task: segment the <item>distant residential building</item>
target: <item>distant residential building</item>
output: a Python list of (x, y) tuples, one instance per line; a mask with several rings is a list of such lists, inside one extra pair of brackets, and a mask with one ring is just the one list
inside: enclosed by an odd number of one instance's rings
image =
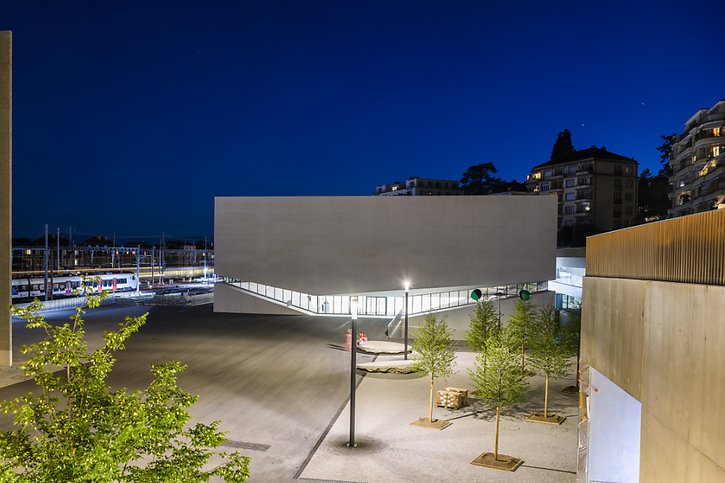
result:
[(700, 109), (685, 122), (684, 132), (678, 136), (673, 144), (670, 165), (672, 169), (671, 182), (673, 191), (671, 195), (672, 207), (668, 212), (669, 216), (674, 217), (725, 207), (725, 100), (721, 100), (712, 107)]
[(463, 194), (459, 187), (458, 181), (450, 180), (433, 179), (414, 177), (410, 177), (409, 180), (376, 186), (375, 196), (444, 196), (459, 195)]
[(607, 231), (632, 225), (636, 215), (637, 199), (637, 183), (638, 163), (633, 159), (613, 153), (603, 149), (593, 147), (573, 152), (560, 160), (547, 162), (534, 167), (527, 178), (527, 189), (532, 192), (558, 196), (558, 228), (577, 225), (586, 225), (601, 231)]

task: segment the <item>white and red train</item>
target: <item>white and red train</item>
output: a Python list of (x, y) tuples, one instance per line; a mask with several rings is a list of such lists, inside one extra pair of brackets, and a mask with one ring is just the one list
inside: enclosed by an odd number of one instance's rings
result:
[[(110, 273), (98, 275), (86, 276), (84, 284), (82, 276), (65, 276), (49, 278), (48, 283), (52, 290), (53, 298), (57, 298), (74, 296), (74, 292), (78, 291), (83, 284), (86, 292), (121, 291), (137, 290), (138, 280), (135, 274), (123, 273)], [(43, 277), (30, 277), (28, 278), (13, 278), (12, 283), (12, 299), (16, 300), (45, 297)]]

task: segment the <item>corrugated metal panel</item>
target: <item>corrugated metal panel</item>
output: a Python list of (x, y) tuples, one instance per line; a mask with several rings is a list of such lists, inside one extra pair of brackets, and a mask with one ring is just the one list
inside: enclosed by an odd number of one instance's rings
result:
[(717, 210), (634, 227), (594, 236), (587, 238), (586, 263), (586, 272), (587, 276), (680, 282), (715, 285), (725, 285), (725, 210)]

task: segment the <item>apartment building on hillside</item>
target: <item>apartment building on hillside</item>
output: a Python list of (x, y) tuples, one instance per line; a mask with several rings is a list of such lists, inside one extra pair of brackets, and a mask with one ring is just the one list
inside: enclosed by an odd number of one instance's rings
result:
[(671, 218), (725, 207), (725, 99), (716, 103), (713, 107), (700, 109), (685, 122), (684, 132), (677, 136), (673, 144), (670, 165), (672, 169), (670, 180), (673, 190), (671, 194), (672, 206), (668, 213)]
[(376, 187), (375, 196), (442, 196), (461, 195), (464, 193), (460, 190), (458, 181), (452, 180), (431, 179), (415, 177), (411, 177), (407, 180), (402, 182), (396, 182), (380, 185)]
[(632, 225), (636, 215), (638, 163), (633, 159), (610, 152), (604, 149), (594, 147), (573, 152), (561, 160), (551, 161), (535, 166), (527, 177), (526, 185), (530, 192), (558, 196), (558, 228), (577, 225), (587, 225), (603, 232)]

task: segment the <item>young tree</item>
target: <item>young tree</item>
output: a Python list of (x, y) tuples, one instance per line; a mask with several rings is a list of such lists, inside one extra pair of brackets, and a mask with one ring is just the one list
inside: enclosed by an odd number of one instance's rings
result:
[(456, 356), (452, 341), (452, 332), (444, 320), (438, 320), (434, 314), (428, 314), (425, 318), (424, 324), (420, 329), (419, 333), (413, 344), (415, 367), (417, 371), (430, 375), (429, 420), (430, 425), (434, 422), (433, 417), (434, 389), (435, 379), (446, 378), (453, 373), (453, 364)]
[(498, 314), (492, 301), (482, 301), (477, 304), (473, 314), (470, 317), (469, 327), (466, 333), (466, 339), (471, 350), (475, 352), (485, 352), (485, 344), (489, 337), (498, 330)]
[(557, 138), (551, 152), (550, 161), (559, 161), (566, 157), (569, 154), (575, 151), (571, 138), (571, 133), (568, 129), (564, 129), (564, 130), (558, 133)]
[(483, 355), (483, 370), (486, 371), (486, 354), (487, 350), (486, 345), (487, 340), (493, 335), (498, 333), (498, 314), (492, 301), (482, 301), (477, 304), (476, 308), (470, 318), (469, 328), (465, 335), (469, 346), (473, 352), (479, 353)]
[[(535, 321), (535, 330), (532, 332), (530, 362), (539, 374), (545, 376), (545, 394), (543, 418), (549, 420), (548, 405), (549, 383), (550, 378), (564, 377), (569, 374), (569, 359), (571, 355), (571, 347), (567, 342), (566, 334), (562, 330), (556, 317), (554, 307), (550, 304), (540, 310)], [(558, 423), (564, 419), (553, 415)]]
[[(0, 433), (0, 480), (5, 481), (141, 481), (156, 482), (186, 481), (201, 482), (217, 476), (231, 482), (244, 482), (249, 476), (249, 459), (235, 452), (230, 454), (212, 451), (226, 440), (218, 430), (219, 420), (208, 425), (200, 423), (187, 427), (191, 417), (187, 409), (199, 399), (181, 390), (177, 383), (177, 375), (187, 367), (177, 361), (152, 365), (153, 380), (147, 389), (130, 392), (124, 388), (112, 389), (106, 382), (116, 360), (114, 352), (125, 349), (124, 344), (146, 321), (147, 314), (139, 317), (127, 317), (116, 332), (105, 332), (103, 345), (95, 351), (89, 351), (85, 337), (82, 306), (64, 325), (52, 326), (39, 314), (42, 304), (36, 300), (27, 308), (12, 308), (15, 314), (26, 320), (29, 328), (45, 330), (47, 339), (24, 347), (21, 351), (31, 356), (20, 368), (39, 386), (39, 390), (0, 405), (1, 412), (14, 415), (15, 430)], [(214, 456), (224, 463), (210, 470), (201, 469)], [(104, 296), (89, 296), (87, 306), (96, 308)], [(54, 373), (62, 367), (60, 375)]]
[(521, 355), (521, 371), (525, 372), (525, 348), (529, 343), (532, 336), (535, 316), (535, 308), (530, 301), (519, 300), (516, 304), (513, 315), (509, 319), (506, 335), (512, 343), (520, 347)]
[[(492, 335), (486, 343), (488, 353), (486, 361), (480, 352), (476, 358), (474, 369), (470, 372), (475, 393), (492, 409), (496, 410), (495, 430), (493, 459), (495, 463), (499, 461), (510, 461), (516, 459), (510, 457), (500, 458), (499, 451), (499, 430), (501, 409), (523, 400), (528, 387), (524, 374), (518, 369), (518, 356), (500, 335)], [(480, 457), (485, 461), (485, 454)]]

